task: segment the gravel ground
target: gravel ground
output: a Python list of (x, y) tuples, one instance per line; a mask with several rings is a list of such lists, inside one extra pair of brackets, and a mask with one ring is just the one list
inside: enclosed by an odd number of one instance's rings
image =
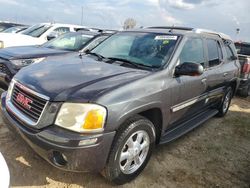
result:
[[(174, 142), (165, 145), (157, 146), (157, 147), (148, 165), (141, 175), (136, 180), (120, 187), (168, 187), (172, 188), (191, 187), (243, 187), (250, 188), (250, 98), (246, 99), (234, 98), (229, 112), (225, 118), (214, 118)], [(75, 173), (61, 171), (53, 167), (38, 156), (17, 136), (11, 133), (3, 124), (0, 116), (0, 150), (5, 157), (10, 169), (11, 181), (11, 187), (94, 187), (112, 187), (113, 185), (108, 182), (99, 174)]]

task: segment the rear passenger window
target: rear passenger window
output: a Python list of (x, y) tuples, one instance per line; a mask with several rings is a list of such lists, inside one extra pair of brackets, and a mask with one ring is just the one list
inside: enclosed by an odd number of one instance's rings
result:
[(219, 42), (215, 40), (211, 39), (207, 39), (208, 56), (209, 67), (211, 67), (219, 65), (221, 62), (222, 57), (223, 59), (222, 54), (222, 50)]
[(189, 39), (188, 39), (183, 48), (179, 57), (180, 63), (181, 64), (189, 62), (200, 64), (204, 66), (204, 61), (205, 63), (204, 56), (203, 43), (202, 39), (196, 38), (191, 38)]
[(233, 52), (230, 46), (228, 45), (226, 45), (226, 49), (227, 57), (228, 60), (231, 60), (234, 56)]

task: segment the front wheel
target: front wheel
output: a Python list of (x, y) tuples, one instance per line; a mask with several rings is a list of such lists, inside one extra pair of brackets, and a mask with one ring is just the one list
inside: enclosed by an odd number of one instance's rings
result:
[(142, 170), (144, 169), (150, 158), (153, 149), (155, 144), (155, 130), (154, 126), (151, 121), (141, 116), (136, 116), (130, 119), (123, 124), (121, 129), (117, 133), (113, 146), (111, 150), (107, 164), (102, 174), (108, 179), (113, 182), (117, 184), (123, 184), (130, 181), (139, 175)]
[(222, 102), (219, 107), (218, 109), (219, 111), (217, 115), (218, 117), (222, 117), (225, 116), (226, 112), (227, 113), (231, 103), (231, 100), (233, 96), (233, 91), (231, 87), (228, 87), (225, 91), (225, 92)]

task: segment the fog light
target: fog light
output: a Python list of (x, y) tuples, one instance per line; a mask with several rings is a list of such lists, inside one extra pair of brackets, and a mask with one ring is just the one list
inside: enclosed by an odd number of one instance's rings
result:
[(93, 138), (91, 139), (81, 140), (78, 145), (80, 146), (89, 145), (95, 144), (97, 142), (97, 138)]
[(62, 153), (57, 151), (53, 151), (53, 159), (52, 157), (54, 164), (56, 164), (58, 166), (65, 166), (67, 163), (67, 157), (63, 154)]

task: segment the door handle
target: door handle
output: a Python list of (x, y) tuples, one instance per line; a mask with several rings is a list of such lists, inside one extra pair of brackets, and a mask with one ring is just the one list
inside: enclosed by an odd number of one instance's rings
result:
[(207, 80), (208, 79), (204, 78), (200, 81), (205, 84)]
[(224, 73), (223, 75), (225, 78), (228, 74), (229, 73)]

